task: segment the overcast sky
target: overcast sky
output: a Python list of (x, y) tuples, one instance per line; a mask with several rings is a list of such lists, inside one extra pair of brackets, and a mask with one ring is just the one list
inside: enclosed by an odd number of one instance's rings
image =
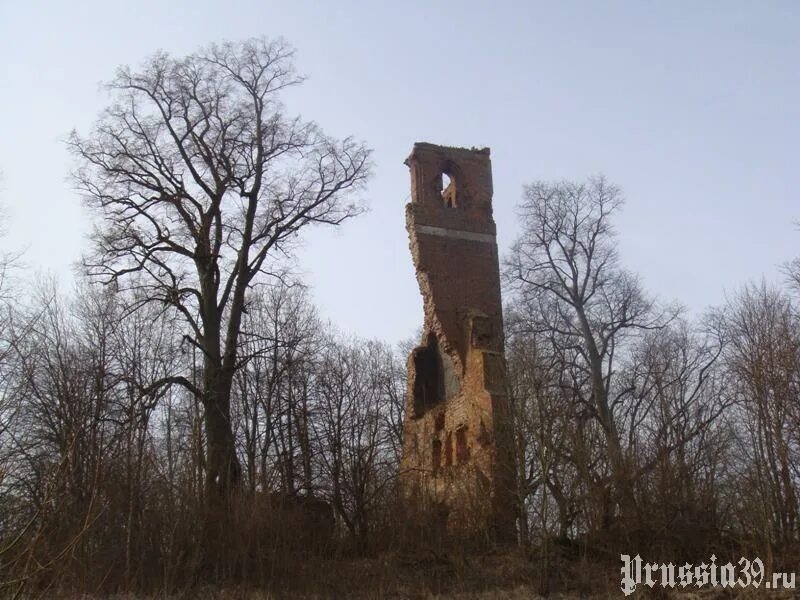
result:
[(208, 43), (257, 36), (283, 36), (297, 48), (297, 67), (310, 78), (286, 98), (287, 107), (337, 136), (354, 135), (374, 148), (375, 172), (366, 194), (372, 211), (336, 231), (315, 231), (308, 235), (298, 260), (323, 315), (346, 332), (393, 341), (411, 336), (422, 323), (421, 303), (408, 249), (403, 209), (409, 195), (409, 176), (403, 162), (415, 141), (491, 148), (495, 186), (494, 207), (502, 253), (518, 233), (514, 210), (526, 181), (581, 178), (600, 173), (623, 188), (628, 203), (617, 221), (622, 259), (661, 298), (680, 301), (696, 315), (753, 279), (780, 280), (779, 264), (800, 254), (800, 201), (800, 2), (564, 2), (266, 1), (241, 2), (0, 0), (0, 201), (11, 215), (5, 247), (26, 249), (25, 259), (32, 271), (55, 272), (67, 290), (72, 287), (72, 265), (86, 248), (87, 216), (66, 178), (72, 162), (62, 140), (73, 127), (85, 133), (108, 99), (98, 86), (121, 64), (136, 65), (159, 48), (180, 56)]

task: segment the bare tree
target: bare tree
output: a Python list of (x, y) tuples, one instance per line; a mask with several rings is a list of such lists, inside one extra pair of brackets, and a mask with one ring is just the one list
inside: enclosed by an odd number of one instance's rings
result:
[(246, 316), (241, 349), (243, 366), (235, 377), (236, 408), (241, 414), (242, 442), (247, 470), (247, 481), (250, 491), (274, 489), (273, 480), (276, 473), (281, 479), (280, 492), (292, 495), (301, 487), (306, 494), (313, 495), (314, 488), (309, 427), (310, 412), (308, 398), (314, 372), (312, 357), (318, 352), (322, 333), (322, 326), (303, 286), (298, 284), (290, 285), (281, 282), (268, 288), (250, 306)]
[(785, 272), (790, 283), (796, 290), (800, 290), (800, 258), (795, 258), (794, 260), (788, 263), (785, 267)]
[(344, 523), (358, 551), (366, 552), (369, 533), (380, 505), (386, 502), (388, 489), (397, 476), (398, 463), (391, 417), (396, 391), (392, 385), (387, 385), (396, 370), (396, 363), (390, 348), (378, 342), (356, 340), (350, 343), (331, 341), (324, 350), (317, 377), (318, 415), (315, 421), (316, 436), (319, 441), (319, 463), (329, 487), (328, 494), (337, 513)]
[(576, 423), (580, 408), (575, 401), (569, 385), (562, 385), (571, 378), (570, 369), (557, 345), (552, 343), (552, 332), (530, 327), (530, 319), (513, 305), (505, 307), (506, 348), (512, 403), (517, 474), (516, 486), (520, 540), (527, 550), (538, 544), (540, 563), (540, 593), (547, 593), (549, 584), (550, 538), (556, 537), (566, 541), (578, 515), (577, 504), (577, 475), (575, 458), (579, 453), (579, 444), (588, 441), (575, 435)]
[(586, 376), (585, 382), (577, 381), (575, 391), (580, 394), (587, 414), (599, 424), (604, 434), (606, 455), (612, 473), (615, 502), (621, 509), (623, 518), (631, 522), (636, 515), (632, 481), (633, 472), (619, 428), (618, 415), (632, 390), (616, 385), (617, 364), (632, 333), (665, 326), (670, 316), (656, 310), (653, 302), (644, 294), (637, 278), (619, 265), (611, 219), (623, 203), (620, 191), (602, 178), (594, 178), (584, 183), (559, 182), (555, 184), (540, 182), (526, 186), (524, 198), (519, 211), (524, 231), (513, 246), (505, 268), (507, 279), (536, 328), (557, 333), (562, 347)]
[[(782, 267), (784, 273), (789, 284), (796, 292), (800, 292), (800, 255), (792, 260), (785, 263)], [(794, 224), (800, 230), (800, 220)]]
[(800, 525), (800, 492), (798, 488), (800, 456), (800, 408), (797, 401), (800, 394), (800, 323), (786, 292), (763, 284), (745, 287), (727, 306), (725, 312), (726, 331), (730, 340), (725, 357), (731, 384), (737, 399), (736, 427), (738, 434), (737, 450), (733, 462), (741, 467), (740, 480), (748, 483), (734, 491), (742, 500), (743, 531), (758, 538), (767, 554), (766, 559), (771, 564), (773, 548), (785, 548), (796, 542)]
[(723, 463), (729, 447), (730, 431), (722, 417), (731, 405), (733, 395), (728, 392), (720, 362), (724, 338), (716, 319), (707, 319), (702, 328), (695, 328), (682, 319), (677, 319), (662, 330), (646, 332), (635, 345), (619, 377), (633, 390), (620, 415), (627, 438), (627, 446), (635, 458), (634, 471), (639, 510), (648, 517), (643, 526), (661, 547), (689, 554), (706, 550), (722, 529), (719, 513), (720, 500), (716, 484), (725, 472)]
[(172, 384), (182, 385), (202, 400), (207, 448), (206, 485), (212, 503), (238, 486), (240, 476), (230, 412), (231, 389), (237, 365), (242, 318), (248, 303), (248, 293), (263, 275), (276, 272), (275, 260), (291, 252), (291, 242), (302, 228), (315, 223), (337, 225), (361, 211), (351, 199), (369, 177), (369, 150), (351, 139), (338, 141), (325, 136), (315, 124), (287, 117), (279, 100), (281, 91), (302, 81), (293, 68), (293, 51), (285, 42), (256, 39), (237, 44), (214, 45), (181, 59), (158, 53), (138, 71), (122, 67), (108, 86), (114, 100), (88, 136), (72, 133), (69, 144), (80, 165), (74, 177), (88, 204), (101, 217), (93, 237), (94, 251), (85, 261), (89, 273), (102, 281), (136, 289), (141, 304), (156, 303), (179, 313), (186, 328), (185, 340), (197, 348), (203, 359), (202, 383), (179, 372), (160, 379), (147, 392)]
[[(18, 333), (16, 302), (17, 296), (12, 275), (20, 265), (21, 255), (2, 249), (0, 253), (0, 490), (5, 476), (11, 467), (9, 458), (5, 451), (9, 434), (18, 411), (13, 399), (14, 395), (10, 388), (14, 385), (15, 364), (13, 346), (13, 339)], [(0, 206), (0, 241), (5, 237), (7, 216), (4, 207)], [(2, 181), (2, 171), (0, 171), (0, 184)]]

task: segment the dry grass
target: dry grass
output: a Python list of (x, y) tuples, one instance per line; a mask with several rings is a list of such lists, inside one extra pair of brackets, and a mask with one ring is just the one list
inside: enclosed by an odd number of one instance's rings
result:
[[(423, 600), (535, 600), (546, 598), (554, 600), (587, 599), (603, 600), (624, 598), (619, 589), (618, 565), (564, 561), (551, 571), (550, 595), (542, 596), (537, 566), (516, 550), (478, 555), (416, 555), (388, 553), (376, 558), (307, 559), (299, 562), (264, 586), (208, 586), (186, 590), (181, 593), (150, 595), (119, 594), (95, 597), (111, 600), (314, 600), (330, 599), (381, 600), (390, 599)], [(641, 588), (629, 598), (663, 600), (724, 600), (738, 598), (749, 600), (764, 598), (787, 600), (795, 597), (792, 593), (736, 589), (728, 591), (709, 589), (686, 591)], [(89, 596), (57, 596), (66, 600), (95, 600)]]

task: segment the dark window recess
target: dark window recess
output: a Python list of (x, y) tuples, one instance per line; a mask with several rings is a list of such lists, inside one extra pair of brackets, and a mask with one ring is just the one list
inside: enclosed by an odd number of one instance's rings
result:
[(469, 447), (467, 446), (466, 426), (461, 426), (456, 431), (456, 456), (458, 464), (462, 464), (468, 462), (470, 457)]
[(453, 463), (453, 458), (452, 437), (450, 432), (448, 432), (445, 441), (445, 458), (444, 462), (445, 466), (451, 466)]
[(441, 457), (442, 445), (440, 440), (434, 439), (432, 446), (432, 461), (434, 474), (440, 468), (441, 464)]
[(414, 386), (414, 412), (416, 417), (420, 417), (429, 409), (438, 403), (443, 398), (443, 388), (438, 343), (435, 335), (430, 334), (426, 346), (417, 349), (414, 356), (414, 369), (415, 373)]
[(445, 423), (445, 416), (444, 412), (441, 412), (436, 415), (435, 422), (435, 430), (440, 431), (444, 429)]

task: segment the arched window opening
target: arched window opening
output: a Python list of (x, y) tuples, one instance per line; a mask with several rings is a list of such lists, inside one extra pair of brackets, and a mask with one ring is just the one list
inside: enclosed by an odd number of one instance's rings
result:
[(457, 208), (457, 193), (455, 181), (447, 172), (442, 173), (443, 189), (441, 194), (444, 206), (448, 208)]

